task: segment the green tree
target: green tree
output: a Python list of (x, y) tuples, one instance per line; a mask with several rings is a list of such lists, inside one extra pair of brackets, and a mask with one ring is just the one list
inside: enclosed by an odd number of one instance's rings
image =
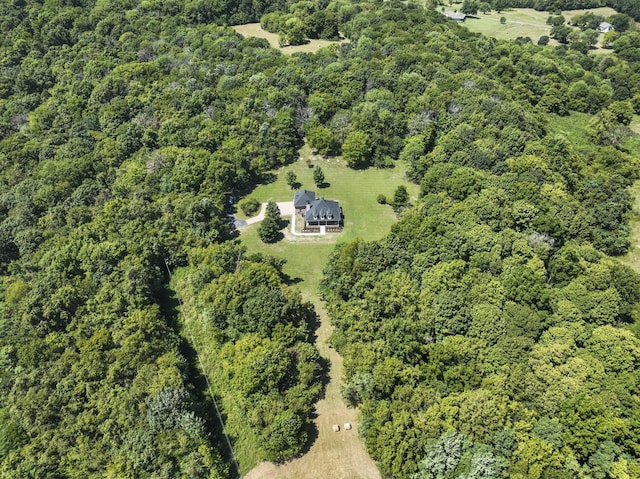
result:
[(250, 196), (245, 198), (238, 202), (238, 206), (247, 217), (251, 217), (258, 211), (260, 207), (260, 203), (253, 197)]
[(556, 15), (558, 16), (549, 16), (547, 19), (546, 23), (552, 26), (553, 27), (563, 25), (565, 22), (565, 17), (561, 15)]
[(355, 130), (348, 134), (342, 146), (342, 151), (343, 157), (349, 166), (353, 168), (362, 168), (368, 166), (371, 161), (373, 149), (370, 138), (368, 134), (359, 130)]
[(320, 154), (326, 156), (331, 155), (335, 148), (335, 141), (333, 133), (330, 129), (322, 125), (317, 125), (310, 128), (307, 132), (307, 136), (310, 146)]
[(618, 121), (618, 116), (612, 110), (606, 109), (596, 114), (589, 122), (586, 129), (589, 138), (596, 144), (606, 146), (620, 147), (624, 139), (628, 138), (629, 132), (628, 128)]
[(463, 13), (469, 15), (476, 15), (478, 11), (478, 2), (475, 0), (463, 0), (463, 3), (460, 10)]
[(396, 210), (401, 208), (407, 205), (409, 200), (409, 195), (407, 190), (404, 185), (399, 185), (395, 190), (393, 198), (392, 205)]
[(292, 171), (288, 171), (285, 176), (286, 182), (288, 186), (292, 189), (294, 189), (297, 184), (297, 175)]
[(266, 208), (265, 215), (258, 228), (258, 234), (261, 240), (266, 243), (273, 243), (279, 240), (281, 236), (280, 232), (282, 220), (280, 216), (280, 211), (276, 203), (272, 201), (269, 201)]
[(568, 43), (568, 36), (574, 31), (570, 26), (562, 25), (556, 25), (551, 28), (550, 36), (556, 40), (561, 43)]
[(307, 440), (307, 434), (304, 428), (305, 425), (300, 416), (295, 414), (292, 411), (288, 410), (276, 416), (273, 422), (264, 430), (262, 446), (265, 449), (266, 457), (269, 461), (280, 462), (293, 457), (301, 451)]
[(313, 173), (313, 177), (315, 185), (319, 188), (323, 187), (325, 181), (325, 177), (323, 172), (321, 168), (320, 167), (316, 165), (314, 168)]
[(607, 22), (608, 22), (613, 26), (615, 31), (621, 33), (627, 31), (630, 27), (632, 23), (632, 19), (627, 15), (623, 13), (618, 13), (611, 16), (607, 18)]

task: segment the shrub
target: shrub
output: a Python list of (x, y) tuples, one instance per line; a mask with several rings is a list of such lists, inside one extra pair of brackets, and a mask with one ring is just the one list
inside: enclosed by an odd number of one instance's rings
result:
[(376, 199), (377, 203), (382, 204), (382, 205), (387, 204), (387, 199), (385, 195), (381, 194), (379, 194)]
[(248, 197), (241, 200), (238, 204), (238, 206), (247, 217), (251, 217), (257, 213), (260, 207), (260, 203), (256, 199), (252, 197)]

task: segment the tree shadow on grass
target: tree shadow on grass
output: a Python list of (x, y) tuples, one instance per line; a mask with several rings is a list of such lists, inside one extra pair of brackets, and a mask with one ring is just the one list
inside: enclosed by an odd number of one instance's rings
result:
[[(317, 344), (318, 338), (318, 330), (321, 325), (321, 320), (312, 305), (307, 314), (306, 320), (309, 332), (308, 341), (313, 344)], [(326, 388), (330, 381), (329, 373), (330, 367), (330, 360), (321, 356), (319, 358), (320, 369), (318, 377), (321, 384), (321, 389), (317, 399), (321, 399), (325, 397)]]
[(266, 172), (261, 175), (259, 179), (258, 184), (268, 184), (272, 183), (276, 181), (278, 177), (275, 173), (271, 172)]

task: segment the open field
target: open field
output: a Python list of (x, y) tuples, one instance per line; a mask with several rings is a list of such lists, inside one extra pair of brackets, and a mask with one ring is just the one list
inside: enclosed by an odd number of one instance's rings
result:
[[(325, 159), (313, 156), (307, 146), (301, 150), (301, 158), (294, 164), (276, 171), (277, 180), (260, 186), (250, 194), (259, 201), (283, 201), (292, 199), (293, 193), (286, 184), (283, 172), (294, 171), (302, 188), (313, 190), (319, 195), (340, 201), (345, 215), (345, 228), (342, 234), (323, 237), (304, 238), (304, 241), (281, 241), (272, 245), (264, 245), (257, 236), (257, 224), (242, 229), (241, 240), (252, 250), (288, 259), (284, 269), (307, 300), (313, 302), (320, 319), (316, 343), (322, 356), (330, 361), (329, 381), (324, 398), (318, 402), (316, 423), (318, 436), (309, 451), (303, 456), (280, 466), (267, 463), (260, 464), (246, 475), (247, 479), (285, 478), (290, 479), (358, 478), (375, 479), (380, 477), (375, 465), (366, 452), (357, 432), (357, 411), (346, 407), (341, 397), (339, 389), (343, 359), (326, 343), (332, 330), (322, 303), (318, 296), (318, 287), (324, 266), (336, 242), (347, 241), (358, 237), (367, 240), (379, 239), (387, 233), (397, 217), (390, 206), (377, 204), (376, 197), (381, 193), (391, 197), (396, 187), (403, 183), (415, 199), (419, 186), (410, 184), (404, 179), (404, 169), (401, 164), (392, 169), (351, 170), (338, 158)], [(322, 168), (327, 186), (321, 189), (315, 187), (312, 177), (312, 169), (306, 164), (305, 159), (311, 159), (311, 164)], [(345, 422), (351, 422), (354, 428), (347, 432), (343, 427)], [(342, 430), (337, 433), (332, 430), (332, 424), (339, 424)]]
[(259, 23), (252, 23), (250, 24), (238, 25), (231, 27), (237, 32), (246, 37), (256, 37), (266, 39), (273, 48), (276, 48), (286, 54), (291, 54), (300, 52), (313, 53), (322, 48), (332, 44), (338, 44), (338, 41), (320, 40), (310, 39), (307, 43), (303, 45), (285, 46), (281, 47), (279, 43), (279, 35), (263, 30)]
[[(551, 26), (545, 23), (550, 13), (538, 11), (528, 8), (506, 10), (499, 13), (493, 12), (486, 14), (479, 12), (477, 18), (469, 18), (462, 24), (471, 31), (500, 39), (513, 40), (519, 37), (530, 37), (535, 44), (541, 36), (550, 34)], [(592, 9), (565, 11), (563, 14), (568, 24), (576, 16), (589, 11), (595, 14), (607, 17), (616, 13), (612, 8), (606, 7)], [(591, 51), (602, 53), (611, 52), (605, 49), (598, 48)], [(500, 17), (505, 17), (507, 23), (501, 24)], [(555, 40), (551, 40), (549, 45), (559, 45)], [(452, 10), (462, 5), (453, 4)]]

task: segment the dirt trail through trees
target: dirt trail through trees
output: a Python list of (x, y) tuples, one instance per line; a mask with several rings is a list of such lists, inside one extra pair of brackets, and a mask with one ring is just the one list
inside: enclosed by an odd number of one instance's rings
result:
[[(379, 479), (380, 475), (374, 463), (367, 453), (358, 435), (357, 418), (357, 411), (351, 408), (347, 408), (342, 399), (339, 389), (342, 367), (342, 359), (336, 351), (328, 346), (327, 340), (332, 330), (328, 317), (319, 298), (306, 298), (313, 302), (321, 322), (317, 334), (317, 346), (322, 356), (330, 361), (329, 381), (324, 398), (319, 401), (316, 408), (317, 416), (315, 422), (318, 434), (309, 451), (301, 457), (282, 465), (276, 465), (269, 463), (262, 463), (248, 473), (245, 479), (357, 479)], [(352, 424), (353, 429), (345, 430), (343, 425), (348, 422)], [(339, 424), (340, 432), (333, 432), (333, 424)]]

